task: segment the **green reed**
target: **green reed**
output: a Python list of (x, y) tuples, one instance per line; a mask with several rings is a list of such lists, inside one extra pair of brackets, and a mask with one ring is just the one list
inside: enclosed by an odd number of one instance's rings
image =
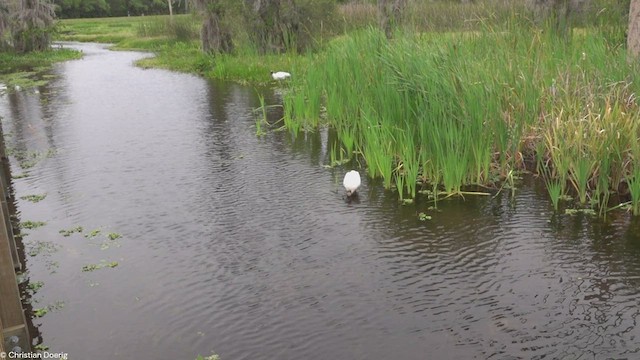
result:
[(640, 168), (636, 167), (633, 171), (627, 178), (627, 183), (631, 199), (630, 198), (631, 208), (633, 215), (640, 215)]
[(559, 201), (563, 193), (562, 192), (563, 185), (557, 180), (549, 180), (546, 184), (547, 189), (553, 206), (554, 210), (558, 210)]
[(637, 68), (627, 62), (624, 48), (611, 46), (611, 40), (595, 29), (575, 30), (569, 39), (555, 35), (548, 29), (538, 27), (523, 17), (514, 15), (505, 25), (486, 25), (482, 31), (463, 33), (400, 33), (390, 42), (376, 28), (358, 31), (334, 40), (306, 71), (305, 78), (295, 79), (291, 91), (285, 101), (286, 124), (292, 130), (327, 122), (334, 127), (347, 153), (356, 152), (365, 159), (369, 176), (382, 178), (387, 188), (394, 180), (401, 195), (415, 196), (417, 181), (430, 185), (435, 193), (462, 194), (467, 184), (491, 185), (505, 179), (530, 161), (535, 161), (538, 173), (542, 171), (555, 209), (560, 198), (571, 190), (584, 206), (590, 200), (604, 210), (609, 197), (634, 170), (632, 144), (637, 143), (640, 112), (635, 100)]
[[(260, 107), (255, 110), (256, 114), (255, 124), (256, 130), (256, 136), (262, 136), (267, 133), (262, 129), (262, 124), (268, 125), (267, 114), (267, 108), (263, 94), (258, 93), (258, 98), (260, 103)], [(259, 110), (259, 116), (257, 113)]]

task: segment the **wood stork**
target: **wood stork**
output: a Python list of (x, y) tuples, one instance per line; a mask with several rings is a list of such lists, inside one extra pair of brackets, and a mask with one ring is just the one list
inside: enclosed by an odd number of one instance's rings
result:
[(274, 80), (283, 80), (287, 79), (291, 77), (291, 74), (287, 72), (282, 71), (274, 72), (272, 70), (271, 75)]
[(359, 172), (355, 170), (350, 170), (345, 176), (343, 182), (343, 184), (346, 190), (347, 194), (347, 196), (351, 196), (354, 194), (361, 184), (361, 178)]

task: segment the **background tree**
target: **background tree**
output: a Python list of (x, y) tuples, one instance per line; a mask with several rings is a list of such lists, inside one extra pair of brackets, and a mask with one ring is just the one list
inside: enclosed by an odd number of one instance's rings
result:
[(51, 34), (53, 30), (55, 18), (54, 5), (47, 0), (20, 0), (19, 7), (11, 24), (12, 41), (14, 50), (18, 52), (41, 51), (49, 49), (51, 41)]
[(9, 8), (7, 3), (1, 1), (0, 6), (0, 50), (4, 49), (7, 44), (5, 40), (6, 35), (6, 31), (9, 27)]
[(248, 9), (245, 8), (244, 17), (249, 26), (251, 39), (256, 46), (259, 52), (263, 54), (271, 50), (272, 51), (280, 52), (284, 50), (285, 44), (282, 28), (286, 28), (286, 24), (282, 24), (281, 11), (281, 0), (254, 0), (248, 2)]
[(56, 12), (60, 17), (71, 18), (105, 17), (110, 15), (110, 8), (109, 3), (105, 0), (55, 0)]
[(315, 46), (317, 38), (321, 38), (323, 30), (331, 28), (333, 23), (337, 21), (335, 0), (245, 0), (243, 14), (250, 39), (260, 53), (293, 51), (302, 52)]
[(227, 53), (233, 51), (233, 46), (231, 34), (227, 26), (223, 23), (223, 19), (225, 12), (225, 7), (220, 0), (193, 0), (194, 6), (203, 19), (203, 24), (201, 30), (201, 36), (202, 48), (204, 52), (222, 52)]
[(627, 41), (628, 50), (630, 55), (637, 59), (640, 55), (640, 0), (631, 0), (629, 10), (629, 21)]
[(390, 39), (392, 37), (393, 29), (401, 25), (403, 12), (406, 6), (406, 0), (378, 0), (378, 14), (380, 27), (385, 33), (386, 37)]

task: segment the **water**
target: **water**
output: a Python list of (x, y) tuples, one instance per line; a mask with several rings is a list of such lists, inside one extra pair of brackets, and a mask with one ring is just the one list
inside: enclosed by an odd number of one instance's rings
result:
[[(258, 89), (205, 80), (191, 75), (134, 68), (133, 61), (148, 55), (132, 52), (112, 52), (99, 45), (76, 44), (85, 54), (84, 59), (55, 65), (53, 80), (36, 93), (30, 90), (0, 96), (0, 113), (8, 144), (19, 154), (28, 154), (38, 162), (25, 170), (12, 158), (12, 173), (30, 175), (13, 181), (20, 220), (47, 221), (45, 226), (25, 232), (29, 283), (45, 282), (32, 297), (32, 309), (51, 308), (45, 316), (34, 319), (36, 340), (75, 359), (195, 359), (196, 355), (220, 354), (221, 359), (640, 359), (638, 318), (640, 287), (640, 223), (625, 213), (614, 213), (604, 222), (585, 214), (555, 215), (541, 186), (527, 178), (513, 199), (507, 192), (494, 197), (472, 196), (439, 202), (437, 211), (421, 196), (414, 205), (399, 205), (396, 194), (365, 178), (357, 200), (345, 201), (340, 181), (348, 168), (326, 169), (334, 135), (325, 129), (296, 138), (283, 131), (256, 137), (253, 109), (259, 106), (258, 91), (264, 94), (268, 104), (278, 104), (283, 90)], [(32, 194), (47, 194), (44, 200), (35, 204), (19, 197)], [(64, 238), (58, 231), (79, 226), (84, 230)], [(278, 107), (269, 109), (272, 122), (280, 116)], [(122, 238), (110, 241), (105, 234), (120, 233)], [(102, 231), (96, 237), (85, 238), (93, 229)], [(420, 211), (433, 217), (420, 222)], [(81, 271), (89, 265), (101, 267), (93, 271)]]

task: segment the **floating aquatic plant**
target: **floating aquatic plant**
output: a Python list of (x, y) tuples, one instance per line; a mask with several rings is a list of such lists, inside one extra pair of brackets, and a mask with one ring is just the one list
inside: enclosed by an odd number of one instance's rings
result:
[(113, 268), (118, 267), (119, 263), (115, 261), (107, 262), (103, 260), (98, 264), (91, 264), (85, 265), (82, 267), (82, 271), (85, 272), (90, 272), (107, 267), (109, 268)]
[(35, 203), (36, 203), (45, 199), (47, 195), (46, 193), (44, 194), (37, 194), (21, 196), (20, 199), (29, 201)]
[(40, 221), (34, 221), (29, 220), (19, 223), (19, 227), (23, 229), (33, 229), (46, 225), (46, 222)]
[(101, 229), (95, 229), (90, 232), (84, 235), (85, 238), (89, 239), (93, 238), (97, 236), (101, 233)]
[(74, 233), (80, 233), (84, 230), (82, 226), (76, 226), (76, 227), (68, 229), (63, 229), (58, 232), (63, 235), (65, 237), (67, 237), (73, 234)]
[(107, 238), (110, 240), (115, 240), (121, 238), (122, 236), (121, 234), (113, 232), (111, 232), (107, 234)]
[(432, 217), (423, 212), (420, 212), (418, 215), (418, 219), (421, 221), (431, 220), (432, 218)]

